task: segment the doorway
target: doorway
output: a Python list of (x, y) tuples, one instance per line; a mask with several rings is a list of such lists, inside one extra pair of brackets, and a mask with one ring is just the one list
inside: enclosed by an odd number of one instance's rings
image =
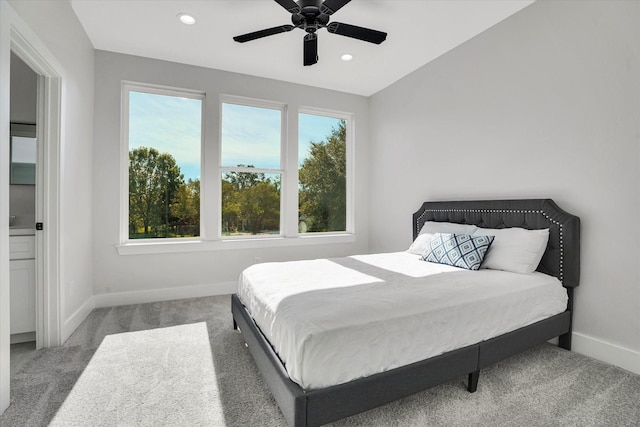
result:
[(37, 150), (35, 197), (35, 222), (42, 224), (41, 230), (37, 230), (35, 235), (36, 283), (36, 348), (58, 346), (62, 344), (61, 339), (62, 334), (59, 271), (60, 238), (59, 234), (60, 154), (62, 79), (58, 70), (57, 61), (37, 39), (31, 40), (32, 35), (25, 27), (24, 32), (16, 25), (11, 32), (11, 51), (35, 73), (37, 78), (36, 126)]
[(9, 158), (10, 186), (9, 194), (10, 290), (10, 332), (11, 336), (10, 371), (12, 376), (32, 357), (37, 347), (37, 319), (41, 314), (37, 313), (36, 290), (36, 253), (35, 249), (36, 187), (36, 169), (38, 160), (37, 119), (38, 102), (37, 89), (37, 74), (15, 54), (11, 52), (10, 77), (10, 152)]

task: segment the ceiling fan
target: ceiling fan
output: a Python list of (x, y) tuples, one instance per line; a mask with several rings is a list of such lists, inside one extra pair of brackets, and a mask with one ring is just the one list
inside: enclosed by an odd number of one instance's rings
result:
[(336, 22), (329, 23), (330, 16), (352, 0), (300, 0), (296, 2), (292, 0), (274, 0), (292, 14), (291, 20), (293, 25), (283, 25), (237, 36), (233, 38), (236, 42), (242, 43), (272, 35), (291, 31), (296, 28), (302, 29), (307, 33), (304, 37), (303, 53), (305, 67), (318, 62), (318, 44), (317, 31), (322, 28), (327, 28), (327, 32), (378, 44), (382, 43), (386, 39), (387, 33), (353, 25)]

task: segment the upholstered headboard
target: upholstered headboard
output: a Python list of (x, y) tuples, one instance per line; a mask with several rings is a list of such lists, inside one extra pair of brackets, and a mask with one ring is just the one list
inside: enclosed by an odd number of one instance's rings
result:
[(520, 227), (528, 229), (542, 229), (549, 228), (549, 240), (546, 251), (538, 267), (538, 271), (555, 276), (562, 282), (565, 287), (572, 288), (579, 285), (580, 267), (580, 218), (566, 212), (560, 208), (550, 199), (524, 199), (518, 200), (456, 201), (447, 201), (425, 202), (413, 216), (413, 235), (414, 241), (426, 221), (450, 222), (476, 225), (485, 228), (497, 228)]

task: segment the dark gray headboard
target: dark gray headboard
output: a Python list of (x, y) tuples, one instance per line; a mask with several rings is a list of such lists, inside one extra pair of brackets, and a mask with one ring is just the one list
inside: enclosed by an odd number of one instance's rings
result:
[(414, 241), (425, 221), (449, 222), (471, 224), (485, 228), (499, 228), (520, 227), (528, 229), (542, 229), (549, 228), (550, 232), (548, 246), (537, 270), (557, 277), (565, 287), (575, 287), (579, 285), (580, 267), (580, 218), (566, 212), (560, 208), (550, 199), (523, 199), (517, 200), (454, 201), (425, 202), (413, 216), (413, 235)]

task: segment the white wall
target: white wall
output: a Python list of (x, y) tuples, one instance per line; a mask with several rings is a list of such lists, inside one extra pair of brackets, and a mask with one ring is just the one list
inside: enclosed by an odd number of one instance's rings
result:
[(75, 327), (74, 314), (90, 300), (93, 294), (92, 248), (93, 223), (91, 214), (92, 184), (92, 165), (94, 50), (85, 32), (67, 1), (19, 1), (11, 0), (10, 5), (37, 36), (62, 67), (62, 95), (60, 181), (60, 232), (61, 236), (60, 267), (62, 330), (62, 340), (66, 339)]
[[(367, 98), (337, 92), (233, 73), (102, 51), (96, 51), (94, 157), (94, 231), (94, 288), (98, 305), (109, 305), (234, 292), (240, 272), (258, 257), (263, 261), (296, 259), (344, 255), (367, 251), (366, 232), (368, 228), (368, 184), (365, 179), (368, 175), (367, 147), (368, 143), (368, 111)], [(202, 91), (206, 92), (205, 114), (214, 120), (207, 120), (206, 138), (217, 139), (219, 134), (216, 124), (219, 113), (220, 94), (235, 95), (286, 103), (290, 111), (296, 112), (301, 106), (353, 113), (356, 138), (356, 186), (355, 197), (357, 237), (355, 243), (329, 244), (305, 246), (144, 255), (118, 255), (115, 245), (119, 244), (120, 154), (121, 80), (141, 82)], [(297, 134), (289, 137), (297, 139)]]
[(582, 228), (581, 284), (575, 295), (574, 349), (630, 368), (640, 373), (640, 269), (638, 261), (640, 198), (640, 2), (619, 1), (594, 2), (554, 1), (534, 4), (371, 97), (370, 119), (372, 140), (370, 241), (372, 251), (400, 250), (409, 246), (411, 213), (425, 200), (516, 198), (553, 198), (562, 208), (581, 217)]

